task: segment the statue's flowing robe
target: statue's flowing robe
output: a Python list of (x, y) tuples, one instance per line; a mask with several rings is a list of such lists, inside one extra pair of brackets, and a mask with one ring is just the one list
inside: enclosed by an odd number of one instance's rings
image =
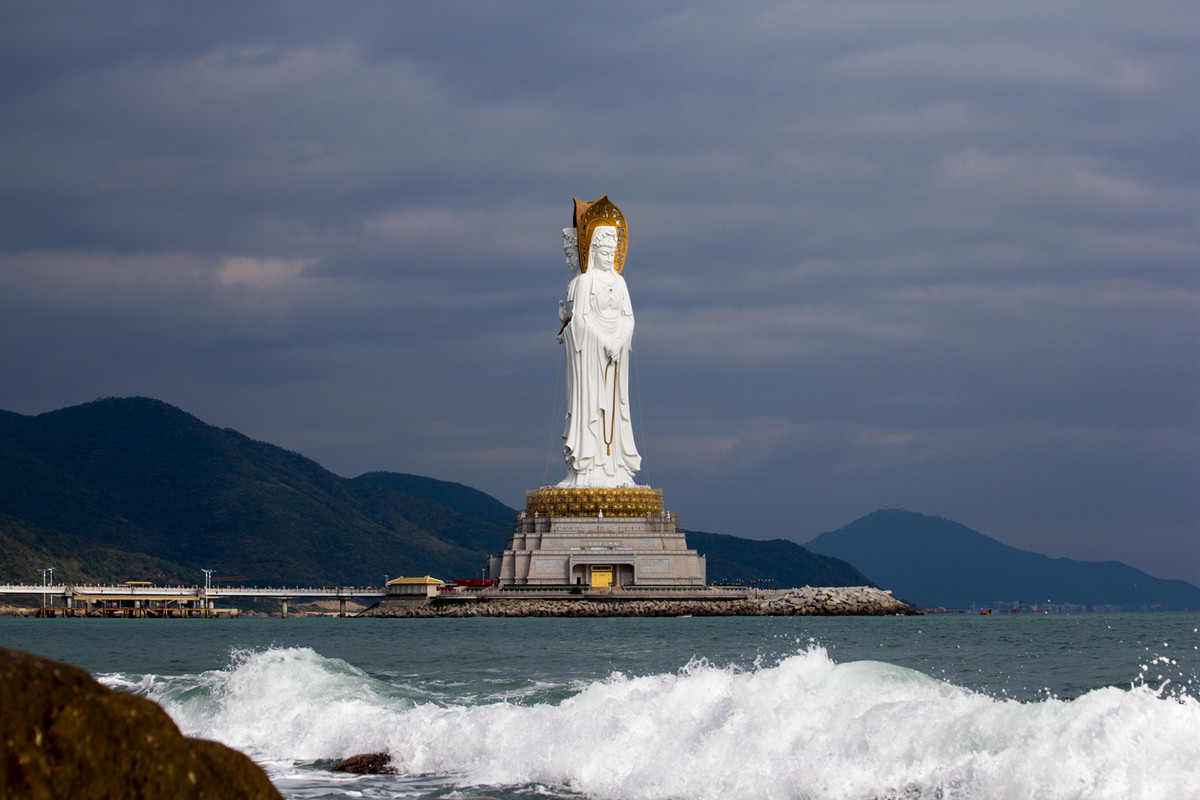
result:
[[(640, 458), (634, 442), (628, 398), (628, 359), (634, 327), (634, 317), (625, 281), (619, 274), (590, 271), (577, 276), (568, 287), (568, 303), (572, 316), (563, 333), (567, 362), (567, 414), (563, 437), (568, 476), (559, 486), (589, 486), (606, 487), (634, 485), (633, 477), (640, 468)], [(604, 348), (616, 344), (617, 364), (610, 364)]]

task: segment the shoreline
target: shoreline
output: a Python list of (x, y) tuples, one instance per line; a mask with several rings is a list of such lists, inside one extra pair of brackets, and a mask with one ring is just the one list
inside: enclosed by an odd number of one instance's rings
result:
[[(723, 597), (716, 593), (712, 597), (651, 598), (615, 593), (596, 596), (563, 595), (559, 597), (502, 596), (492, 593), (470, 598), (419, 598), (391, 596), (369, 607), (348, 610), (346, 618), (558, 617), (572, 618), (726, 616), (910, 616), (925, 613), (893, 598), (890, 591), (862, 586), (858, 587), (808, 587), (784, 590), (753, 590), (749, 593)], [(82, 617), (183, 618), (188, 615), (140, 610), (123, 610), (106, 614), (59, 607), (44, 610), (34, 607), (3, 605), (0, 609), (0, 617)], [(315, 603), (294, 607), (286, 616), (259, 610), (225, 609), (212, 613), (213, 618), (302, 617), (339, 617), (338, 613)]]
[(871, 616), (918, 615), (922, 613), (893, 597), (890, 592), (870, 587), (803, 587), (805, 588), (756, 593), (750, 596), (725, 599), (648, 599), (610, 595), (600, 598), (545, 599), (484, 597), (472, 602), (434, 602), (414, 603), (411, 599), (389, 598), (359, 613), (358, 617), (387, 618), (540, 617), (675, 617), (698, 616)]

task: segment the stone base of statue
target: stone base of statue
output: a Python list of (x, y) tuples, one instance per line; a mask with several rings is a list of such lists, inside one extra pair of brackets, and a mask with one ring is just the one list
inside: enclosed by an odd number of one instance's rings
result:
[(501, 587), (611, 589), (704, 588), (706, 575), (705, 558), (687, 547), (684, 534), (676, 529), (674, 514), (664, 510), (661, 490), (638, 486), (621, 488), (544, 488), (526, 494), (526, 509), (518, 517), (506, 550), (489, 559), (489, 576)]

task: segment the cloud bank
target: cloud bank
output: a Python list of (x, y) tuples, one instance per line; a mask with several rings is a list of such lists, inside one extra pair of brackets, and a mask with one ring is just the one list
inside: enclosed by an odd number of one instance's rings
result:
[(1160, 576), (1200, 581), (1200, 336), (1198, 17), (1193, 3), (618, 3), (599, 8), (529, 2), (78, 5), (15, 1), (0, 6), (0, 290), (0, 408), (33, 414), (100, 396), (144, 394), (307, 455), (345, 476), (382, 468), (468, 483), (519, 507), (525, 490), (560, 477), (561, 373), (555, 307), (568, 279), (557, 241), (574, 197), (612, 196), (630, 220), (627, 277), (637, 316), (633, 400), (645, 481), (661, 488), (687, 528), (803, 541), (886, 504), (948, 516), (1017, 546), (1056, 556), (1122, 560)]

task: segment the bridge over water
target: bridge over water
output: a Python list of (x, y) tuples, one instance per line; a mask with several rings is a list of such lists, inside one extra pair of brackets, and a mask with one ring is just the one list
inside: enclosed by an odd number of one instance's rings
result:
[(0, 585), (0, 595), (41, 596), (44, 615), (57, 615), (54, 599), (62, 598), (61, 609), (65, 612), (80, 611), (85, 615), (102, 615), (107, 611), (141, 610), (164, 616), (211, 616), (217, 600), (231, 598), (277, 599), (281, 602), (282, 616), (288, 617), (288, 602), (295, 599), (335, 599), (340, 601), (339, 616), (345, 616), (347, 599), (382, 599), (386, 593), (385, 587), (251, 587), (155, 586), (138, 582), (121, 585), (15, 584)]

